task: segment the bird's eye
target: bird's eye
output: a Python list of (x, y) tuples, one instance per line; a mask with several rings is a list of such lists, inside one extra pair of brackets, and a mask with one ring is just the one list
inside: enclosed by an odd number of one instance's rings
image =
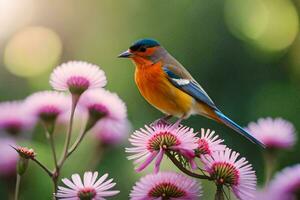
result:
[(138, 50), (141, 52), (145, 52), (146, 50), (146, 48), (144, 47), (142, 47)]

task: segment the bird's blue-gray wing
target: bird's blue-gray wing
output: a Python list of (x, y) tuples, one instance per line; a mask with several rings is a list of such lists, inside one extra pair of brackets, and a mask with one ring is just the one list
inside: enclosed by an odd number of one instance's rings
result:
[(167, 76), (169, 81), (176, 87), (181, 90), (188, 94), (198, 101), (199, 101), (206, 104), (215, 110), (217, 110), (217, 108), (213, 102), (207, 94), (197, 82), (191, 78), (190, 79), (186, 77), (185, 78), (174, 70), (173, 69), (175, 68), (171, 68), (167, 66), (164, 66), (163, 69)]

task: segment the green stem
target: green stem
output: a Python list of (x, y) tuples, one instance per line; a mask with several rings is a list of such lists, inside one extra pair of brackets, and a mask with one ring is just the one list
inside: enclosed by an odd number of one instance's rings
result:
[(66, 138), (63, 153), (62, 158), (61, 158), (59, 163), (58, 164), (58, 168), (61, 168), (63, 164), (67, 157), (72, 133), (73, 121), (74, 119), (75, 109), (79, 99), (79, 96), (75, 95), (72, 95), (72, 105), (70, 118), (68, 130), (66, 136)]
[(32, 160), (37, 164), (38, 164), (39, 168), (40, 166), (51, 178), (53, 175), (53, 174), (47, 167), (37, 160), (38, 159), (33, 158)]
[(45, 134), (47, 134), (47, 138), (49, 141), (51, 148), (54, 161), (54, 164), (56, 169), (58, 168), (58, 164), (56, 152), (55, 147), (53, 136), (53, 134), (48, 132)]
[(217, 185), (217, 188), (215, 196), (215, 200), (224, 200), (223, 186), (221, 185)]
[(79, 145), (82, 141), (88, 131), (96, 124), (98, 120), (90, 116), (89, 117), (89, 118), (87, 122), (86, 126), (83, 132), (79, 135), (74, 143), (68, 151), (66, 158), (67, 157), (68, 157), (77, 149)]
[(267, 185), (270, 180), (277, 165), (276, 152), (275, 152), (271, 150), (266, 150), (268, 151), (264, 152), (265, 168), (265, 185)]
[(14, 200), (18, 200), (19, 195), (20, 183), (21, 179), (21, 175), (17, 174), (16, 181), (15, 191), (15, 195)]
[(205, 175), (201, 175), (188, 170), (189, 169), (187, 169), (175, 158), (171, 155), (169, 151), (165, 151), (165, 153), (170, 159), (176, 167), (184, 173), (188, 175), (189, 176), (200, 179), (212, 180), (211, 177)]
[(52, 176), (53, 188), (54, 193), (53, 194), (53, 200), (56, 200), (56, 196), (55, 196), (57, 192), (58, 186), (59, 169), (58, 167), (53, 174)]
[(88, 131), (83, 131), (80, 135), (76, 140), (72, 146), (68, 151), (67, 156), (68, 157), (76, 150), (83, 139), (87, 132)]

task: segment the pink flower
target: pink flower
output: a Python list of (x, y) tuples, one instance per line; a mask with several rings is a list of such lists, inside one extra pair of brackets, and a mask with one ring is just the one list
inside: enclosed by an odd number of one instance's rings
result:
[(111, 145), (115, 145), (120, 143), (124, 141), (125, 138), (127, 138), (130, 128), (130, 124), (127, 119), (123, 120), (107, 119), (102, 119), (97, 123), (93, 129), (93, 132), (95, 136), (102, 144)]
[(19, 101), (14, 101), (10, 102), (4, 102), (0, 103), (0, 130), (4, 131), (13, 135), (16, 135), (22, 132), (30, 130), (34, 126), (35, 122), (35, 119), (31, 116), (26, 113), (24, 109), (24, 105), (23, 102)]
[(26, 98), (25, 102), (25, 106), (28, 111), (28, 113), (32, 113), (32, 115), (44, 121), (55, 121), (58, 117), (66, 112), (70, 109), (71, 105), (71, 98), (63, 93), (61, 93), (54, 91), (41, 91), (43, 92), (38, 92), (33, 94)]
[(202, 128), (201, 130), (201, 134), (200, 138), (197, 139), (197, 144), (198, 146), (196, 150), (196, 154), (199, 158), (201, 154), (202, 155), (207, 154), (211, 155), (212, 153), (217, 151), (221, 151), (225, 150), (226, 146), (221, 143), (225, 140), (219, 138), (219, 136), (218, 135), (214, 135), (216, 131), (212, 131), (209, 129), (206, 130)]
[(64, 91), (69, 91), (73, 94), (81, 95), (85, 90), (93, 88), (100, 88), (105, 86), (107, 82), (105, 74), (103, 70), (102, 70), (96, 65), (91, 64), (86, 62), (78, 61), (70, 61), (57, 67), (52, 73), (50, 77), (50, 83), (55, 90)]
[(193, 179), (178, 173), (170, 172), (160, 172), (156, 174), (151, 174), (147, 175), (137, 182), (130, 194), (130, 200), (157, 200), (161, 199), (184, 200), (199, 200), (201, 195), (201, 186), (197, 182), (197, 181)]
[(16, 165), (19, 157), (18, 155), (11, 146), (16, 146), (16, 142), (13, 140), (9, 138), (0, 138), (0, 176), (2, 176), (6, 177), (12, 175), (16, 173)]
[(113, 179), (106, 180), (109, 174), (105, 174), (102, 176), (97, 180), (98, 174), (98, 172), (84, 172), (83, 182), (78, 174), (73, 174), (72, 177), (72, 181), (66, 178), (62, 179), (62, 182), (68, 187), (64, 187), (58, 186), (58, 191), (56, 195), (57, 199), (68, 200), (105, 200), (105, 198), (103, 197), (113, 196), (119, 193), (119, 191), (115, 190), (109, 190), (115, 186), (115, 183), (112, 183)]
[(89, 111), (90, 116), (94, 117), (98, 119), (104, 118), (108, 118), (118, 120), (122, 120), (126, 119), (127, 115), (127, 109), (125, 104), (119, 97), (116, 93), (112, 93), (106, 90), (102, 89), (94, 89), (86, 92), (81, 98), (78, 104)]
[(247, 128), (249, 132), (253, 134), (253, 136), (257, 138), (261, 141), (269, 148), (290, 148), (294, 145), (296, 140), (295, 129), (293, 125), (289, 122), (281, 118), (274, 118), (276, 119), (268, 118), (260, 118), (256, 123), (254, 122), (249, 123), (248, 127)]
[(216, 184), (222, 186), (227, 186), (231, 187), (234, 193), (238, 199), (244, 200), (248, 200), (253, 199), (255, 194), (256, 188), (256, 178), (255, 171), (253, 171), (252, 167), (245, 158), (238, 158), (240, 154), (226, 147), (225, 151), (221, 151), (212, 153), (212, 155), (204, 155), (201, 157), (204, 164), (205, 169), (215, 181)]
[(139, 172), (146, 168), (156, 157), (154, 172), (155, 170), (156, 174), (159, 170), (159, 167), (164, 155), (165, 151), (172, 151), (180, 153), (182, 155), (193, 164), (192, 162), (194, 157), (194, 151), (197, 147), (195, 134), (192, 129), (184, 126), (180, 127), (175, 127), (171, 125), (155, 125), (151, 127), (145, 125), (145, 129), (141, 129), (134, 132), (131, 136), (129, 140), (134, 147), (126, 148), (126, 152), (134, 154), (128, 157), (128, 160), (135, 159), (134, 163), (139, 165), (135, 170)]
[(274, 179), (272, 180), (267, 188), (266, 193), (266, 199), (275, 200), (294, 200), (299, 199), (300, 185), (300, 164), (296, 164), (298, 165), (291, 166), (284, 169), (276, 174)]

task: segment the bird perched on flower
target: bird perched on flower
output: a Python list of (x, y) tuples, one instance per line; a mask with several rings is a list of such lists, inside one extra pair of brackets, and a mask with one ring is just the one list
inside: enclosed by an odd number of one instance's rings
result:
[(135, 74), (135, 81), (143, 97), (152, 105), (167, 115), (159, 120), (165, 120), (173, 116), (180, 118), (176, 123), (180, 123), (182, 119), (188, 118), (191, 115), (195, 114), (204, 116), (226, 125), (255, 143), (264, 146), (264, 145), (245, 130), (221, 112), (201, 86), (181, 64), (173, 57), (169, 54), (167, 50), (156, 41), (152, 39), (142, 39), (137, 41), (126, 51), (120, 54), (119, 57), (132, 59), (136, 67)]

